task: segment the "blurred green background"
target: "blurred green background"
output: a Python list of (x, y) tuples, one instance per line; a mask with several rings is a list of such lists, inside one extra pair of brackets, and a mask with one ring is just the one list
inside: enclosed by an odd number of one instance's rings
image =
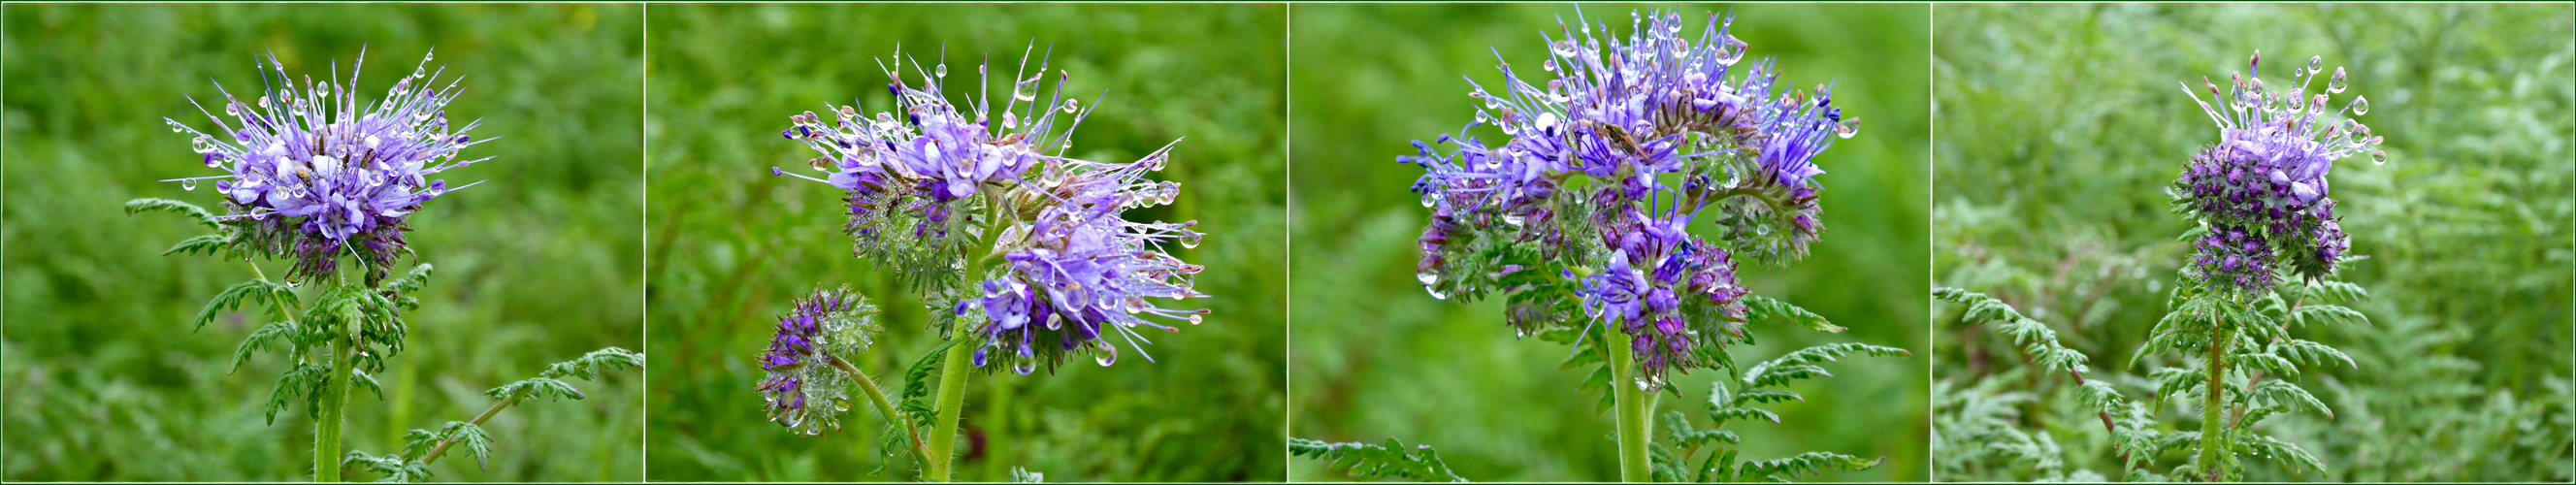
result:
[[(2570, 137), (2575, 130), (2575, 7), (2566, 4), (2272, 5), (2169, 4), (2165, 5), (1945, 5), (1938, 7), (1936, 258), (1940, 284), (1993, 294), (2055, 327), (2062, 342), (2093, 357), (2098, 373), (2135, 399), (2153, 393), (2146, 370), (2176, 363), (2154, 356), (2133, 369), (2124, 365), (2166, 309), (2161, 298), (2187, 248), (2170, 241), (2191, 223), (2170, 213), (2165, 189), (2194, 150), (2217, 139), (2217, 130), (2176, 83), (2225, 82), (2259, 48), (2263, 72), (2278, 87), (2313, 54), (2349, 71), (2352, 87), (2333, 103), (2367, 95), (2374, 109), (2360, 119), (2385, 139), (2391, 162), (2375, 166), (2363, 155), (2342, 161), (2331, 178), (2357, 261), (2338, 276), (2368, 288), (2376, 299), (2356, 305), (2371, 325), (2296, 329), (2293, 334), (2341, 348), (2360, 368), (2319, 368), (2300, 381), (2335, 412), (2277, 417), (2266, 429), (2322, 458), (2329, 475), (2290, 475), (2276, 463), (2256, 459), (2249, 479), (2368, 481), (2568, 481), (2570, 477), (2571, 268), (2576, 204)], [(2066, 378), (2025, 375), (2021, 354), (1987, 330), (1960, 325), (1955, 304), (1939, 310), (1937, 374), (1963, 398), (1977, 385), (2037, 393), (2021, 414), (2025, 429), (2048, 431), (2062, 446), (2066, 467), (2119, 476), (2098, 420), (2075, 404)], [(1968, 458), (1983, 442), (1935, 444), (1940, 480), (2025, 480), (2041, 478), (2025, 467)], [(2187, 430), (2182, 410), (2160, 407), (2166, 425)]]
[(1208, 243), (1173, 255), (1208, 268), (1196, 280), (1211, 318), (1147, 347), (1158, 363), (1130, 357), (1113, 367), (1067, 365), (1054, 374), (973, 376), (968, 383), (958, 480), (1005, 480), (1012, 466), (1046, 474), (1048, 481), (1156, 480), (1197, 481), (1277, 480), (1283, 473), (1284, 282), (1283, 16), (1281, 5), (655, 5), (649, 7), (651, 60), (649, 122), (651, 358), (650, 478), (654, 480), (908, 480), (916, 475), (908, 462), (881, 469), (876, 439), (882, 425), (863, 410), (844, 415), (843, 430), (804, 437), (766, 420), (754, 385), (763, 375), (754, 363), (790, 302), (820, 285), (850, 284), (889, 310), (881, 349), (855, 360), (892, 394), (902, 370), (940, 341), (928, 332), (922, 302), (852, 253), (840, 193), (823, 184), (769, 174), (770, 167), (801, 167), (814, 152), (778, 135), (793, 114), (857, 100), (865, 113), (892, 108), (878, 60), (897, 51), (935, 65), (945, 49), (953, 102), (973, 94), (977, 61), (991, 60), (996, 97), (1008, 97), (1007, 78), (1033, 40), (1039, 55), (1053, 48), (1052, 66), (1072, 75), (1066, 92), (1099, 110), (1075, 133), (1073, 157), (1128, 162), (1183, 136), (1161, 177), (1184, 183), (1176, 204), (1126, 213), (1129, 220), (1199, 220)]
[[(1457, 132), (1475, 113), (1465, 75), (1493, 87), (1500, 79), (1496, 60), (1534, 66), (1547, 55), (1541, 33), (1559, 33), (1557, 18), (1574, 19), (1577, 9), (1564, 5), (1316, 5), (1293, 7), (1291, 61), (1294, 176), (1292, 435), (1331, 441), (1380, 441), (1389, 437), (1436, 447), (1456, 472), (1472, 480), (1596, 481), (1617, 477), (1612, 421), (1578, 385), (1584, 375), (1556, 369), (1570, 349), (1563, 345), (1511, 338), (1498, 298), (1467, 305), (1431, 299), (1412, 276), (1419, 253), (1414, 241), (1429, 218), (1408, 186), (1422, 171), (1393, 158), (1415, 152), (1409, 142)], [(1750, 56), (1778, 58), (1784, 84), (1806, 89), (1836, 81), (1835, 100), (1863, 129), (1821, 156), (1825, 232), (1810, 257), (1785, 269), (1746, 264), (1739, 277), (1755, 292), (1805, 307), (1851, 329), (1840, 336), (1779, 327), (1754, 327), (1764, 346), (1733, 353), (1749, 363), (1813, 344), (1854, 341), (1912, 349), (1912, 358), (1853, 358), (1827, 366), (1838, 376), (1793, 386), (1807, 402), (1776, 406), (1783, 424), (1734, 424), (1747, 459), (1770, 459), (1818, 449), (1887, 459), (1878, 469), (1816, 477), (1822, 480), (1925, 480), (1927, 412), (1926, 305), (1913, 296), (1927, 291), (1927, 7), (1923, 5), (1696, 5), (1674, 6), (1690, 23), (1730, 11), (1738, 15), (1732, 34), (1751, 44)], [(1665, 399), (1661, 408), (1704, 417), (1699, 405), (1716, 373), (1704, 371), (1676, 378), (1688, 399)], [(1630, 11), (1647, 6), (1585, 5), (1583, 16), (1611, 22), (1625, 36)], [(1313, 460), (1292, 461), (1291, 480), (1348, 480)], [(1498, 141), (1498, 130), (1478, 134)]]
[[(11, 5), (6, 6), (4, 195), (5, 335), (0, 416), (6, 480), (20, 481), (292, 481), (310, 477), (311, 423), (301, 405), (264, 424), (261, 410), (283, 365), (268, 354), (229, 374), (231, 353), (244, 335), (265, 322), (255, 313), (232, 314), (192, 333), (194, 313), (223, 287), (252, 278), (247, 266), (200, 256), (158, 256), (168, 246), (204, 229), (171, 214), (123, 217), (120, 203), (135, 197), (172, 198), (213, 208), (219, 195), (153, 180), (213, 174), (160, 117), (211, 126), (186, 98), (221, 99), (210, 77), (238, 95), (260, 89), (252, 58), (274, 52), (290, 72), (326, 80), (335, 61), (345, 75), (363, 44), (368, 49), (359, 92), (382, 93), (429, 49), (470, 87), (450, 108), (454, 122), (483, 119), (474, 136), (502, 138), (465, 151), (492, 160), (444, 174), (451, 182), (489, 181), (439, 198), (412, 218), (411, 246), (438, 268), (410, 319), (409, 347), (378, 374), (384, 396), (351, 395), (343, 449), (396, 452), (404, 430), (469, 418), (492, 404), (482, 390), (534, 375), (546, 365), (608, 345), (640, 350), (641, 339), (640, 8), (610, 5)], [(574, 384), (590, 395), (588, 401), (522, 403), (485, 425), (496, 441), (489, 471), (476, 470), (471, 459), (449, 458), (432, 467), (439, 480), (638, 481), (642, 471), (641, 373), (629, 370)], [(284, 263), (261, 263), (269, 275), (282, 274)]]

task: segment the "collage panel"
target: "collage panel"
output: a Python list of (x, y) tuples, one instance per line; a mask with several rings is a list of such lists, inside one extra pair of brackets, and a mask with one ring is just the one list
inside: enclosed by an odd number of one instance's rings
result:
[(1284, 219), (1284, 5), (803, 4), (651, 6), (650, 223), (653, 364), (648, 479), (659, 481), (1266, 481), (1283, 475)]
[[(1902, 292), (1926, 290), (1928, 5), (1299, 4), (1292, 11), (1293, 220), (1291, 325), (1292, 481), (1382, 479), (1511, 481), (1730, 480), (1923, 481), (1927, 476), (1927, 306)], [(1374, 468), (1392, 453), (1413, 457), (1400, 466)]]
[(1935, 479), (1942, 481), (2122, 480), (2408, 482), (2431, 481), (2564, 482), (2571, 479), (2571, 405), (2571, 239), (2576, 239), (2576, 170), (2567, 137), (2576, 130), (2575, 9), (2566, 4), (2294, 4), (1944, 5), (1936, 9), (1936, 279)]
[(5, 19), (5, 176), (0, 176), (6, 334), (0, 357), (0, 479), (11, 481), (269, 481), (410, 479), (532, 481), (633, 481), (642, 479), (642, 349), (641, 252), (641, 9), (639, 5), (429, 4), (10, 4), (0, 8)]

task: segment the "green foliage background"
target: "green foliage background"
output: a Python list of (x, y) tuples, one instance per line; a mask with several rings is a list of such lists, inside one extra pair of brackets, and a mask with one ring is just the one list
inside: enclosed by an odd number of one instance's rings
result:
[[(2265, 425), (2322, 458), (2331, 476), (2292, 475), (2276, 463), (2256, 459), (2250, 479), (2368, 481), (2563, 481), (2571, 479), (2570, 335), (2576, 171), (2569, 143), (2576, 126), (2575, 16), (2567, 4), (2277, 5), (2170, 4), (2166, 5), (1944, 5), (1937, 8), (1936, 265), (1940, 284), (1993, 294), (2056, 328), (2062, 342), (2093, 357), (2096, 375), (2141, 401), (2153, 395), (2145, 370), (2179, 363), (2152, 356), (2133, 370), (2123, 365), (2165, 310), (2162, 296), (2187, 248), (2171, 241), (2190, 223), (2167, 212), (2165, 188), (2196, 148), (2216, 140), (2216, 129), (2176, 84), (2223, 83), (2259, 48), (2269, 82), (2282, 83), (2313, 54), (2349, 70), (2352, 87), (2335, 102), (2367, 95), (2373, 108), (2361, 119), (2385, 138), (2391, 162), (2374, 167), (2365, 155), (2343, 161), (2331, 178), (2358, 261), (2338, 276), (2368, 288), (2376, 299), (2356, 305), (2371, 325), (2292, 330), (2350, 353), (2361, 368), (2320, 369), (2301, 382), (2334, 409), (2335, 418), (2301, 413)], [(2072, 383), (2060, 375), (2030, 375), (2020, 354), (1986, 329), (1959, 325), (1957, 308), (1944, 306), (1937, 318), (1942, 419), (1956, 417), (1970, 396), (2032, 391), (2038, 400), (2017, 406), (2019, 426), (2053, 435), (2066, 468), (2120, 476), (2098, 420), (2073, 401)], [(1964, 436), (1939, 436), (1934, 447), (1940, 480), (2027, 480), (2042, 477), (2027, 464), (1978, 457), (1987, 444)], [(2177, 405), (2160, 409), (2167, 425), (2186, 430)]]
[[(477, 137), (504, 137), (466, 152), (499, 158), (445, 174), (451, 182), (490, 181), (437, 199), (412, 219), (411, 246), (438, 268), (410, 319), (409, 347), (378, 374), (385, 396), (351, 395), (344, 449), (397, 452), (403, 431), (469, 418), (492, 403), (482, 390), (535, 375), (545, 366), (607, 345), (638, 349), (641, 342), (640, 261), (640, 8), (614, 5), (12, 5), (5, 6), (5, 195), (0, 197), (5, 243), (5, 358), (0, 358), (1, 479), (15, 480), (150, 481), (291, 481), (310, 478), (312, 425), (301, 405), (265, 425), (261, 411), (282, 364), (266, 355), (229, 374), (229, 356), (242, 337), (263, 323), (255, 313), (234, 314), (193, 333), (188, 323), (206, 300), (227, 285), (252, 278), (248, 266), (197, 256), (158, 256), (159, 251), (204, 229), (163, 213), (124, 218), (119, 204), (136, 197), (172, 198), (213, 207), (219, 195), (153, 180), (209, 175), (181, 135), (168, 132), (161, 116), (208, 127), (186, 95), (220, 108), (212, 78), (239, 94), (259, 89), (252, 56), (274, 52), (291, 72), (326, 80), (335, 61), (345, 74), (362, 45), (368, 46), (361, 91), (374, 100), (429, 49), (470, 87), (450, 108), (455, 122), (483, 118)], [(497, 441), (490, 471), (476, 470), (471, 459), (443, 459), (432, 468), (444, 480), (604, 481), (641, 479), (641, 375), (631, 370), (576, 384), (589, 394), (588, 401), (532, 402), (507, 410), (486, 426)], [(283, 263), (262, 263), (270, 275), (282, 274)]]
[[(1293, 174), (1292, 435), (1330, 441), (1382, 442), (1387, 436), (1435, 447), (1458, 474), (1473, 480), (1593, 481), (1617, 477), (1612, 421), (1593, 395), (1576, 392), (1583, 375), (1556, 369), (1570, 349), (1563, 345), (1511, 338), (1499, 298), (1465, 305), (1431, 299), (1414, 279), (1418, 237), (1429, 215), (1407, 188), (1422, 170), (1393, 160), (1414, 151), (1408, 143), (1458, 131), (1475, 113), (1463, 75), (1496, 87), (1496, 52), (1528, 73), (1547, 54), (1541, 32), (1558, 33), (1557, 17), (1573, 20), (1576, 9), (1563, 5), (1314, 5), (1292, 8), (1291, 87), (1295, 170)], [(1806, 89), (1832, 80), (1844, 114), (1862, 119), (1859, 137), (1840, 141), (1821, 158), (1825, 231), (1810, 257), (1785, 269), (1747, 264), (1739, 277), (1756, 292), (1802, 306), (1852, 329), (1838, 336), (1770, 325), (1753, 327), (1764, 346), (1732, 353), (1749, 364), (1810, 344), (1860, 342), (1912, 349), (1912, 358), (1853, 358), (1827, 366), (1839, 376), (1792, 386), (1807, 402), (1777, 406), (1783, 425), (1734, 423), (1727, 428), (1744, 435), (1746, 459), (1769, 459), (1817, 449), (1888, 459), (1878, 469), (1818, 477), (1825, 480), (1924, 480), (1928, 426), (1926, 305), (1908, 295), (1929, 292), (1926, 256), (1928, 9), (1925, 5), (1703, 5), (1673, 6), (1694, 23), (1713, 13), (1736, 12), (1733, 34), (1751, 44), (1750, 56), (1777, 56), (1784, 84)], [(1663, 398), (1661, 408), (1697, 416), (1715, 373), (1705, 371), (1675, 378), (1686, 398)], [(1585, 5), (1581, 13), (1626, 31), (1631, 5)], [(1315, 459), (1294, 462), (1291, 480), (1347, 480)]]
[(1053, 375), (976, 375), (969, 379), (958, 480), (1006, 481), (1010, 467), (1024, 467), (1054, 481), (1141, 480), (1214, 481), (1275, 480), (1283, 474), (1284, 279), (1282, 5), (1020, 5), (656, 5), (649, 8), (652, 59), (649, 115), (652, 381), (649, 475), (652, 480), (908, 480), (916, 475), (908, 462), (882, 469), (876, 440), (883, 424), (862, 407), (843, 417), (843, 430), (802, 437), (766, 420), (754, 385), (763, 375), (754, 362), (789, 303), (819, 285), (851, 284), (890, 312), (880, 349), (855, 360), (893, 394), (903, 369), (940, 341), (928, 332), (922, 303), (852, 252), (840, 192), (822, 184), (769, 174), (770, 167), (800, 168), (814, 153), (778, 135), (790, 115), (858, 100), (864, 113), (892, 108), (878, 60), (897, 52), (936, 65), (944, 48), (952, 96), (973, 95), (977, 61), (991, 59), (996, 98), (1008, 98), (1010, 73), (1031, 43), (1072, 79), (1066, 92), (1099, 109), (1074, 135), (1073, 157), (1129, 162), (1182, 136), (1162, 177), (1184, 183), (1175, 205), (1127, 213), (1129, 220), (1199, 220), (1208, 242), (1195, 249), (1169, 248), (1186, 261), (1207, 266), (1195, 288), (1215, 298), (1193, 301), (1213, 310), (1205, 324), (1154, 337), (1154, 364), (1131, 355), (1113, 367), (1068, 364)]

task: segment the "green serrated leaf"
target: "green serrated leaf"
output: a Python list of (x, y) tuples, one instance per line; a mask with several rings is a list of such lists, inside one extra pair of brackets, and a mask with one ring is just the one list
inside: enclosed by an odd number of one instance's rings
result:
[(191, 219), (211, 229), (221, 229), (221, 222), (215, 214), (198, 206), (181, 201), (155, 198), (137, 198), (124, 203), (124, 211), (129, 217), (147, 211), (160, 211), (174, 213)]
[(1740, 301), (1747, 307), (1746, 320), (1752, 322), (1779, 320), (1784, 320), (1813, 330), (1827, 332), (1842, 332), (1845, 328), (1831, 324), (1827, 319), (1807, 310), (1788, 303), (1757, 295), (1748, 295)]
[(1291, 437), (1288, 444), (1291, 454), (1326, 461), (1328, 469), (1338, 470), (1355, 477), (1368, 478), (1400, 478), (1421, 481), (1443, 481), (1463, 483), (1467, 481), (1450, 470), (1432, 447), (1425, 445), (1409, 448), (1396, 439), (1388, 438), (1384, 444), (1332, 443)]

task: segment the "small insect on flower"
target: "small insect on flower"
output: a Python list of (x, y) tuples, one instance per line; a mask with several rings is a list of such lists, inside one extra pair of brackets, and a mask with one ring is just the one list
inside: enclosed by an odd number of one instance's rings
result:
[(838, 429), (838, 414), (848, 409), (847, 389), (854, 381), (846, 369), (854, 368), (840, 357), (844, 355), (855, 356), (867, 352), (881, 329), (874, 319), (878, 309), (846, 287), (818, 290), (795, 302), (792, 310), (778, 320), (773, 338), (758, 360), (768, 376), (756, 386), (766, 399), (769, 418), (796, 432), (811, 435), (827, 429)]
[[(2208, 232), (2196, 245), (2191, 267), (2197, 278), (2216, 287), (2236, 291), (2268, 290), (2281, 263), (2305, 279), (2330, 276), (2350, 246), (2334, 210), (2327, 176), (2336, 160), (2366, 152), (2375, 163), (2385, 163), (2387, 154), (2374, 147), (2384, 140), (2353, 117), (2368, 113), (2368, 99), (2357, 95), (2340, 109), (2330, 109), (2331, 96), (2348, 90), (2344, 69), (2338, 67), (2319, 92), (2309, 92), (2322, 70), (2322, 57), (2314, 57), (2303, 67), (2293, 66), (2287, 90), (2274, 90), (2260, 75), (2259, 52), (2249, 60), (2247, 73), (2230, 76), (2231, 84), (2223, 88), (2205, 79), (2201, 90), (2184, 83), (2183, 88), (2220, 128), (2220, 142), (2200, 148), (2172, 186), (2175, 206), (2206, 226)], [(2204, 90), (2220, 103), (2215, 106), (2197, 96)]]
[(436, 87), (443, 70), (428, 71), (426, 65), (434, 56), (426, 55), (413, 72), (399, 79), (381, 99), (366, 103), (357, 82), (360, 65), (355, 65), (345, 85), (334, 76), (328, 83), (290, 77), (273, 54), (261, 74), (265, 87), (256, 100), (245, 102), (217, 85), (224, 98), (221, 117), (189, 98), (217, 127), (213, 135), (164, 117), (172, 131), (192, 134), (191, 144), (207, 166), (227, 170), (224, 175), (166, 180), (191, 190), (208, 179), (225, 198), (223, 222), (244, 227), (249, 239), (273, 257), (295, 261), (288, 278), (304, 281), (333, 275), (340, 255), (354, 256), (364, 267), (370, 280), (385, 278), (396, 256), (404, 252), (408, 218), (429, 200), (460, 188), (430, 176), (491, 158), (457, 160), (461, 149), (498, 138), (477, 139), (467, 134), (480, 120), (451, 127), (444, 108), (462, 93), (461, 76)]

